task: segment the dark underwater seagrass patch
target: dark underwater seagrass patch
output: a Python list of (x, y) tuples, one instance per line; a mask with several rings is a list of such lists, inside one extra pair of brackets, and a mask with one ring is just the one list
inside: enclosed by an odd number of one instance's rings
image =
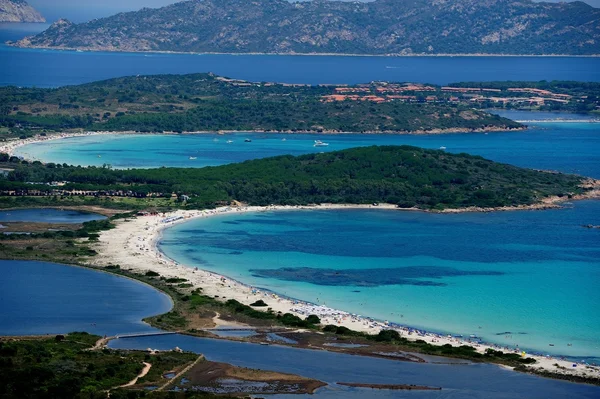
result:
[(412, 267), (364, 269), (323, 269), (307, 267), (293, 267), (273, 269), (251, 269), (253, 276), (257, 277), (291, 281), (301, 281), (318, 285), (335, 286), (363, 286), (400, 285), (435, 286), (446, 286), (446, 282), (434, 281), (447, 277), (476, 276), (497, 276), (505, 274), (497, 271), (469, 271), (446, 267), (424, 266), (416, 266)]

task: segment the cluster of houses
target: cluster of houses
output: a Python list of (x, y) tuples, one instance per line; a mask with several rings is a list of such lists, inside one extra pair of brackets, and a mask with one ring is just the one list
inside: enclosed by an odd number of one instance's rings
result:
[[(491, 102), (505, 105), (509, 104), (544, 105), (551, 102), (567, 104), (573, 99), (572, 95), (554, 93), (550, 91), (532, 88), (508, 88), (504, 94), (502, 89), (459, 87), (444, 86), (440, 89), (430, 86), (419, 84), (392, 84), (384, 82), (374, 82), (373, 84), (361, 85), (354, 87), (336, 87), (333, 94), (323, 95), (320, 101), (328, 103), (342, 101), (369, 101), (375, 103), (379, 103), (395, 101), (408, 102), (442, 102), (457, 103), (461, 101), (476, 103)], [(514, 96), (501, 95), (509, 93)]]
[(48, 185), (47, 189), (30, 188), (12, 189), (0, 189), (0, 196), (78, 196), (101, 197), (121, 197), (144, 198), (148, 198), (152, 197), (159, 198), (169, 198), (185, 200), (189, 200), (189, 196), (183, 195), (179, 196), (174, 193), (159, 193), (151, 192), (147, 193), (141, 192), (137, 192), (130, 190), (111, 190), (107, 189), (101, 190), (75, 190), (63, 189)]

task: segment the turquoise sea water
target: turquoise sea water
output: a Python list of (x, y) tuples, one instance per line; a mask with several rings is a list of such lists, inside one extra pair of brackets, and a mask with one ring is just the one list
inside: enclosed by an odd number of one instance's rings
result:
[[(285, 154), (297, 155), (371, 145), (400, 145), (404, 144), (436, 149), (444, 146), (447, 151), (455, 153), (465, 152), (479, 155), (497, 161), (525, 167), (562, 171), (600, 178), (598, 155), (600, 148), (600, 123), (561, 123), (534, 124), (529, 130), (516, 132), (478, 133), (431, 135), (390, 135), (348, 134), (330, 135), (308, 134), (269, 134), (243, 133), (223, 135), (211, 134), (169, 135), (100, 135), (70, 138), (28, 145), (17, 149), (16, 154), (31, 159), (78, 165), (98, 165), (109, 164), (116, 168), (169, 166), (174, 167), (196, 167), (211, 166)], [(329, 147), (313, 147), (316, 139), (329, 143)], [(251, 138), (252, 143), (243, 142), (247, 138)], [(528, 115), (519, 114), (518, 118), (524, 118)]]
[(582, 227), (588, 224), (600, 225), (600, 201), (584, 201), (559, 210), (453, 214), (434, 214), (378, 210), (286, 211), (222, 216), (192, 221), (166, 230), (159, 248), (169, 256), (189, 266), (206, 269), (289, 296), (414, 327), (467, 336), (474, 333), (487, 341), (538, 352), (582, 357), (595, 362), (600, 356), (600, 294), (596, 286), (600, 278), (600, 231)]

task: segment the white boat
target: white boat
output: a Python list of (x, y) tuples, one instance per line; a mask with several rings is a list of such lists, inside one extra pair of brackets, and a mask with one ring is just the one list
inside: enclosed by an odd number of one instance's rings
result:
[(189, 159), (190, 160), (196, 160), (197, 158), (198, 157), (194, 157), (190, 156)]
[(330, 145), (328, 144), (330, 143), (326, 143), (319, 140), (315, 140), (314, 145), (314, 147), (322, 147)]
[(229, 144), (234, 142), (231, 140), (227, 140), (228, 145)]
[(444, 146), (442, 146), (438, 149), (442, 150), (446, 150), (446, 147)]

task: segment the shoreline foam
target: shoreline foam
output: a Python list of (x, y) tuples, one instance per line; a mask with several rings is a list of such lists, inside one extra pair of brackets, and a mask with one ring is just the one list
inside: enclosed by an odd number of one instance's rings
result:
[[(130, 269), (136, 272), (154, 271), (167, 278), (173, 277), (186, 278), (196, 288), (201, 288), (204, 294), (210, 296), (218, 296), (223, 299), (234, 299), (247, 305), (259, 299), (265, 301), (274, 312), (290, 313), (303, 317), (316, 313), (321, 319), (323, 325), (332, 324), (376, 335), (381, 329), (394, 329), (400, 332), (403, 336), (413, 340), (420, 339), (435, 345), (471, 345), (481, 354), (487, 349), (502, 350), (519, 354), (521, 350), (505, 348), (491, 343), (474, 342), (446, 335), (423, 331), (409, 327), (382, 322), (365, 316), (357, 316), (347, 312), (281, 296), (271, 291), (257, 289), (219, 274), (180, 264), (160, 252), (157, 247), (162, 231), (177, 224), (191, 220), (219, 215), (253, 212), (317, 209), (322, 210), (345, 209), (399, 209), (392, 205), (383, 204), (376, 207), (369, 205), (330, 205), (316, 206), (223, 207), (214, 210), (196, 211), (179, 210), (168, 214), (136, 217), (127, 221), (120, 221), (115, 229), (102, 232), (95, 248), (100, 253), (92, 266), (106, 266), (110, 264), (118, 264), (124, 269)], [(574, 362), (554, 357), (526, 354), (526, 356), (535, 358), (537, 362), (533, 367), (554, 373), (600, 378), (600, 367), (593, 367), (583, 363), (574, 368)]]

